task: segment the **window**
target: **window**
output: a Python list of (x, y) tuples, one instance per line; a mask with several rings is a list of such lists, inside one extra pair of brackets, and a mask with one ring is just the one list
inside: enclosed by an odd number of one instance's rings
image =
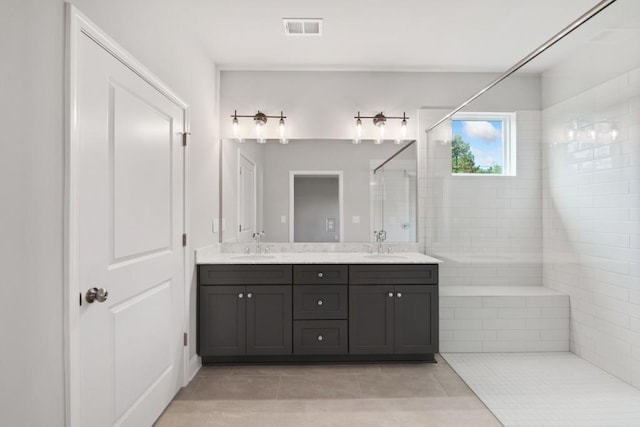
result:
[(458, 113), (453, 116), (451, 121), (452, 135), (451, 149), (452, 175), (484, 175), (515, 176), (515, 130), (516, 113)]

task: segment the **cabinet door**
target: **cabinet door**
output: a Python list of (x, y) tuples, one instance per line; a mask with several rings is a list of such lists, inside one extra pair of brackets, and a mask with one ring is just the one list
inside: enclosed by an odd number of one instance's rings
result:
[(393, 342), (393, 317), (394, 299), (393, 286), (383, 285), (350, 285), (349, 290), (349, 353), (354, 354), (392, 354), (394, 349)]
[(394, 331), (395, 353), (399, 354), (422, 353), (434, 353), (438, 351), (438, 294), (436, 285), (410, 285), (404, 286), (396, 285), (394, 299)]
[(290, 285), (257, 285), (246, 287), (247, 317), (247, 355), (279, 355), (292, 353), (292, 298)]
[(244, 355), (246, 350), (246, 321), (245, 286), (200, 286), (199, 317), (199, 347), (201, 356), (217, 356)]

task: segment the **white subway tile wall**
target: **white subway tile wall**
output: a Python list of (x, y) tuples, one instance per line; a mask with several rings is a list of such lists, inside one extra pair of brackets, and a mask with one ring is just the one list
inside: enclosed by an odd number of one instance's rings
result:
[[(571, 351), (636, 387), (640, 387), (640, 97), (640, 67), (628, 72), (620, 72), (594, 87), (574, 93), (559, 95), (564, 72), (551, 72), (543, 77), (543, 86), (554, 88), (547, 96), (560, 101), (544, 108), (542, 117), (543, 125), (542, 163), (544, 236), (544, 285), (571, 295)], [(582, 76), (576, 78), (588, 79), (592, 68), (584, 67)]]
[(449, 352), (486, 352), (569, 351), (569, 299), (567, 295), (538, 286), (526, 287), (519, 287), (510, 292), (502, 287), (450, 286), (441, 289), (440, 302), (440, 351), (444, 353)]

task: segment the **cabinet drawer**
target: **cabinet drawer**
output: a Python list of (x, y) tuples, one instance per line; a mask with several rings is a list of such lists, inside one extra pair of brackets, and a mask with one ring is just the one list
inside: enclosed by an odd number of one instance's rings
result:
[(320, 284), (348, 284), (348, 266), (344, 265), (293, 265), (293, 279), (295, 284), (303, 284), (307, 285)]
[(438, 264), (394, 264), (392, 265), (353, 265), (349, 266), (349, 270), (350, 284), (365, 285), (419, 284), (438, 284)]
[(294, 322), (293, 332), (294, 336), (294, 354), (346, 354), (348, 346), (348, 325), (347, 320), (300, 320)]
[(201, 265), (199, 268), (199, 284), (204, 285), (250, 285), (291, 284), (292, 280), (292, 265), (253, 265), (235, 264), (231, 265), (221, 264), (219, 265)]
[(293, 290), (294, 319), (346, 319), (348, 312), (348, 296), (347, 285), (303, 285), (305, 286), (294, 285)]

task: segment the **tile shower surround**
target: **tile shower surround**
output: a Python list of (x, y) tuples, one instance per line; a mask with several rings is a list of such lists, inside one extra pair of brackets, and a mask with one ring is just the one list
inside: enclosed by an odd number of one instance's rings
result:
[[(596, 86), (573, 95), (543, 109), (543, 146), (544, 285), (571, 295), (571, 351), (640, 389), (640, 67), (618, 75)], [(586, 128), (571, 137), (568, 132), (577, 120), (583, 123), (605, 121), (616, 126), (618, 134), (614, 141), (609, 133), (597, 134), (595, 140)]]

